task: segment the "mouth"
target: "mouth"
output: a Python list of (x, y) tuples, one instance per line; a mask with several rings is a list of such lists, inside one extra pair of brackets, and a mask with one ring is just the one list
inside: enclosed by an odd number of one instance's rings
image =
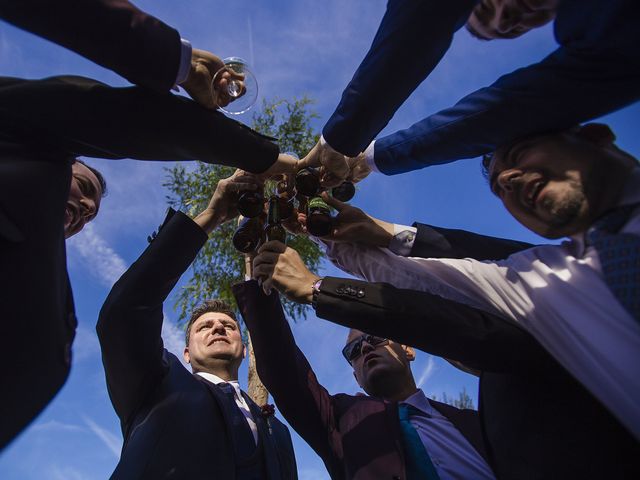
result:
[(76, 205), (70, 202), (67, 202), (65, 210), (64, 223), (64, 228), (68, 231), (72, 231), (76, 228), (79, 223), (81, 219), (80, 211)]
[(216, 343), (218, 343), (223, 342), (228, 344), (230, 343), (229, 340), (223, 337), (216, 337), (209, 341), (207, 345), (208, 346), (210, 346)]
[(522, 203), (530, 208), (530, 209), (535, 210), (537, 202), (544, 187), (548, 183), (541, 178), (537, 178), (528, 182), (523, 186), (521, 194), (521, 199)]

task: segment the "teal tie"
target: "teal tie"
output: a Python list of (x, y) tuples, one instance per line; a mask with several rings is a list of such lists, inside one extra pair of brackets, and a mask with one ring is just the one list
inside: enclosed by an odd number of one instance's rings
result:
[(423, 415), (418, 409), (406, 404), (398, 404), (398, 411), (402, 436), (402, 441), (405, 457), (406, 476), (407, 480), (440, 480), (435, 468), (417, 432), (409, 420), (410, 415)]

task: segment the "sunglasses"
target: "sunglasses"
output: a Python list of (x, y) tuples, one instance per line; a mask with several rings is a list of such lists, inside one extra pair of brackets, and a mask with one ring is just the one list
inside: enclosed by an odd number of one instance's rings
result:
[(387, 345), (390, 341), (388, 339), (368, 334), (365, 334), (349, 342), (345, 346), (342, 350), (342, 353), (345, 358), (350, 364), (362, 354), (362, 344), (365, 340), (370, 345), (374, 347)]

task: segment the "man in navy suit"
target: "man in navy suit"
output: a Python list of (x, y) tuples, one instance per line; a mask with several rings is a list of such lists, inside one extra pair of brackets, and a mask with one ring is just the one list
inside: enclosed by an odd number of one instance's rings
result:
[[(640, 42), (640, 8), (635, 0), (454, 0), (389, 0), (386, 12), (370, 49), (345, 90), (339, 105), (324, 127), (322, 139), (303, 161), (302, 165), (324, 165), (329, 171), (326, 180), (329, 184), (350, 175), (355, 180), (363, 179), (372, 170), (391, 175), (481, 155), (529, 134), (564, 129), (611, 112), (640, 99), (640, 55), (637, 46)], [(541, 61), (503, 76), (493, 84), (468, 95), (452, 107), (432, 115), (408, 128), (374, 140), (399, 107), (433, 69), (448, 49), (455, 31), (465, 24), (477, 35), (487, 39), (515, 37), (554, 18), (554, 33), (560, 47)]]
[(162, 478), (191, 479), (297, 479), (296, 465), (289, 432), (276, 418), (266, 415), (238, 386), (238, 370), (245, 355), (240, 326), (229, 306), (220, 301), (208, 301), (194, 310), (187, 326), (184, 360), (191, 364), (193, 373), (188, 371), (175, 356), (164, 349), (160, 333), (163, 320), (163, 303), (180, 277), (192, 262), (214, 228), (238, 215), (235, 205), (239, 191), (259, 188), (256, 177), (238, 171), (231, 178), (220, 181), (208, 207), (193, 219), (180, 212), (171, 211), (160, 230), (140, 257), (115, 284), (101, 311), (97, 327), (110, 397), (120, 420), (125, 440), (121, 458), (112, 478), (156, 480)]

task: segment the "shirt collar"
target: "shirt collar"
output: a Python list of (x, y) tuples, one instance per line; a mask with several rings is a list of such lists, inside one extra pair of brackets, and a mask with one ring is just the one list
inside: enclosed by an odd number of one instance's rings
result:
[(410, 396), (403, 401), (398, 402), (410, 405), (415, 408), (419, 410), (423, 413), (429, 416), (434, 416), (434, 410), (424, 392), (420, 388), (415, 393)]
[(233, 386), (237, 396), (240, 398), (241, 396), (240, 386), (238, 380), (232, 380), (226, 381), (214, 374), (206, 372), (196, 372), (196, 374), (204, 378), (212, 383), (216, 385), (220, 383), (227, 383)]

